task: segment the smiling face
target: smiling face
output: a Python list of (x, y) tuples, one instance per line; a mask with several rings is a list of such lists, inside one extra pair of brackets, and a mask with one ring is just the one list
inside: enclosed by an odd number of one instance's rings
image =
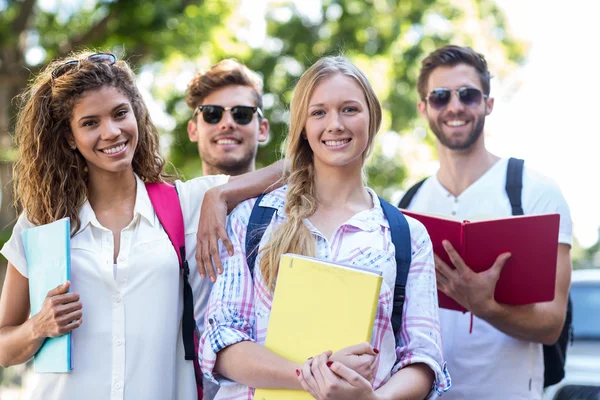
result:
[[(205, 122), (200, 112), (196, 114), (196, 118), (188, 123), (188, 132), (190, 140), (198, 143), (198, 149), (203, 165), (204, 175), (222, 173), (233, 175), (237, 175), (254, 170), (254, 164), (257, 150), (258, 142), (264, 142), (267, 138), (269, 127), (267, 119), (259, 120), (258, 113), (255, 112), (250, 123), (245, 125), (236, 123), (230, 111), (224, 111), (221, 119), (216, 125)], [(254, 89), (246, 86), (232, 85), (215, 90), (203, 99), (201, 105), (215, 105), (223, 107), (246, 106), (257, 107)]]
[(363, 161), (363, 154), (369, 145), (369, 111), (365, 95), (360, 85), (352, 78), (338, 73), (324, 79), (317, 84), (308, 102), (307, 118), (304, 131), (309, 144), (313, 153), (313, 158), (316, 170), (325, 167), (332, 167), (356, 169), (361, 172)]
[(132, 170), (132, 162), (138, 140), (138, 125), (130, 101), (127, 96), (117, 89), (111, 86), (105, 86), (98, 90), (85, 92), (74, 105), (70, 125), (73, 136), (70, 140), (70, 145), (74, 145), (86, 161), (90, 175), (101, 173), (117, 173)]
[[(430, 128), (437, 138), (440, 144), (449, 149), (462, 151), (468, 150), (481, 139), (486, 116), (490, 114), (493, 108), (494, 99), (488, 97), (483, 99), (480, 104), (470, 107), (462, 104), (454, 90), (449, 103), (440, 110), (435, 110), (425, 101), (419, 102), (418, 107), (420, 113), (429, 123)], [(475, 68), (466, 64), (459, 64), (455, 66), (440, 66), (433, 70), (429, 77), (427, 87), (427, 94), (436, 88), (456, 89), (463, 87), (469, 87), (476, 88), (483, 92), (480, 78)]]

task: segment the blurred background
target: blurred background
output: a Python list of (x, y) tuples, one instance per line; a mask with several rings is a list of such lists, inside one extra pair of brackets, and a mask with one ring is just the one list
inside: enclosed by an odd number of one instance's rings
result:
[[(416, 81), (421, 59), (434, 49), (448, 43), (467, 45), (486, 55), (492, 75), (492, 96), (497, 99), (493, 114), (487, 118), (486, 131), (488, 147), (497, 155), (523, 157), (529, 165), (558, 182), (571, 208), (574, 225), (574, 268), (600, 268), (600, 243), (597, 236), (600, 223), (600, 185), (598, 181), (600, 137), (593, 95), (600, 93), (600, 76), (591, 60), (596, 42), (595, 24), (600, 7), (599, 2), (583, 0), (312, 0), (0, 0), (0, 182), (2, 186), (0, 216), (0, 247), (8, 238), (17, 215), (12, 205), (11, 167), (16, 155), (11, 137), (16, 109), (14, 98), (49, 60), (86, 48), (110, 51), (130, 61), (137, 70), (139, 86), (149, 106), (153, 120), (161, 130), (163, 150), (171, 164), (169, 168), (188, 179), (202, 174), (196, 146), (189, 142), (185, 126), (191, 114), (182, 97), (189, 81), (198, 71), (207, 69), (222, 58), (234, 57), (262, 75), (265, 111), (271, 125), (269, 141), (258, 149), (257, 167), (268, 165), (280, 157), (280, 146), (285, 136), (289, 102), (297, 79), (319, 56), (344, 53), (368, 75), (384, 107), (384, 122), (368, 167), (369, 185), (385, 198), (395, 202), (412, 183), (437, 171), (434, 138), (424, 121), (417, 116)], [(18, 398), (18, 387), (23, 384), (22, 368), (14, 367), (0, 372), (0, 399)], [(1, 259), (0, 278), (4, 275), (6, 261)]]

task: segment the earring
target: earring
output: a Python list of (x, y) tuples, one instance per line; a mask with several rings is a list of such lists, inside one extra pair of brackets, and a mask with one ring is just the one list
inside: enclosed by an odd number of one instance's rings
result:
[(70, 147), (72, 151), (73, 149), (73, 151), (77, 149), (76, 145), (71, 145)]
[(86, 165), (83, 170), (86, 174), (88, 172), (88, 168), (87, 165)]

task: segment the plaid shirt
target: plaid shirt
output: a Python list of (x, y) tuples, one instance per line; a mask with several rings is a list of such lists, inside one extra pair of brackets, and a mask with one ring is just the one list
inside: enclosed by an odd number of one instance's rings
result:
[[(317, 257), (328, 261), (372, 268), (382, 271), (383, 279), (372, 336), (371, 344), (380, 351), (373, 387), (378, 388), (402, 367), (416, 363), (425, 363), (435, 372), (434, 393), (441, 394), (450, 388), (450, 379), (442, 356), (437, 295), (432, 246), (425, 228), (417, 221), (407, 217), (411, 233), (411, 244), (412, 260), (407, 283), (402, 325), (397, 346), (391, 323), (392, 305), (396, 271), (395, 254), (389, 227), (375, 193), (369, 189), (374, 205), (372, 209), (363, 211), (353, 216), (336, 230), (330, 242), (306, 219), (305, 224), (313, 234), (317, 245)], [(253, 399), (253, 389), (218, 375), (212, 375), (218, 351), (246, 339), (264, 345), (273, 296), (265, 286), (259, 267), (254, 269), (254, 280), (247, 269), (245, 247), (246, 231), (255, 198), (242, 203), (231, 213), (227, 225), (227, 233), (234, 247), (234, 255), (230, 257), (223, 247), (220, 252), (225, 272), (217, 280), (212, 290), (205, 318), (205, 330), (200, 340), (200, 361), (204, 375), (222, 386), (215, 399)], [(275, 208), (276, 212), (260, 243), (260, 249), (266, 244), (273, 229), (287, 219), (285, 212), (286, 186), (264, 196), (260, 205)], [(256, 258), (256, 266), (260, 265), (261, 253)]]

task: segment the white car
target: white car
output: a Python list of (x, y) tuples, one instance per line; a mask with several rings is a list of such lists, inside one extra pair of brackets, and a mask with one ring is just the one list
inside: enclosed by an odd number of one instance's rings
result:
[(559, 383), (548, 388), (544, 394), (544, 399), (553, 400), (600, 400), (600, 268), (592, 269), (574, 270), (572, 274), (571, 295), (573, 306), (573, 344), (568, 346), (565, 370), (565, 378)]

